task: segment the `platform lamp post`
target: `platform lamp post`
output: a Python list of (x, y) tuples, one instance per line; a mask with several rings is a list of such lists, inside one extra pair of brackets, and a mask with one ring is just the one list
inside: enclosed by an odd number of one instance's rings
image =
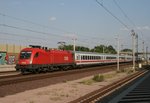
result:
[(132, 42), (132, 46), (133, 58), (133, 71), (135, 71), (135, 34), (134, 30), (131, 30)]
[(119, 58), (120, 60), (119, 56), (120, 52), (119, 53), (120, 49), (120, 44), (119, 40), (119, 36), (118, 34), (117, 41), (117, 69), (118, 73), (120, 70), (119, 63)]
[(137, 62), (136, 62), (138, 65), (138, 35), (137, 33), (135, 37), (136, 39), (136, 58)]
[(146, 48), (146, 65), (148, 65), (148, 45)]
[(75, 52), (76, 51), (75, 49), (76, 45), (75, 47), (76, 41), (77, 40), (74, 36), (73, 41), (73, 51)]

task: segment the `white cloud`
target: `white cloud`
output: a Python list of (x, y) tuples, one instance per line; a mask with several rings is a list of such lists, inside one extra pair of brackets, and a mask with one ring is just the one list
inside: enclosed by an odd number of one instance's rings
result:
[(130, 30), (126, 28), (122, 28), (119, 30), (124, 31), (128, 31)]
[(150, 27), (148, 26), (145, 26), (141, 27), (136, 27), (137, 30), (150, 30)]
[[(132, 29), (136, 30), (140, 30), (141, 31), (146, 30), (150, 30), (150, 27), (149, 26), (145, 26), (141, 27), (143, 26), (139, 26)], [(130, 31), (130, 30), (126, 28), (122, 28), (119, 30), (124, 31)]]
[(77, 39), (79, 37), (77, 35), (73, 34), (65, 34), (63, 35), (67, 38), (75, 39), (73, 38)]
[(150, 30), (150, 27), (148, 26), (144, 26), (143, 29), (148, 30)]
[(54, 17), (50, 17), (50, 21), (55, 21), (56, 19), (56, 17), (52, 16)]

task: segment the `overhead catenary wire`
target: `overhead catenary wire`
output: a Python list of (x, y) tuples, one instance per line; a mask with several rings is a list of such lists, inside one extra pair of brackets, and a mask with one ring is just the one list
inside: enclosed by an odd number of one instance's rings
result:
[(44, 25), (43, 25), (39, 23), (34, 22), (20, 18), (8, 15), (4, 14), (5, 13), (0, 13), (1, 16), (10, 18), (15, 20), (20, 21), (31, 24), (45, 28), (52, 29), (56, 29), (54, 30), (61, 31), (67, 33), (71, 33), (71, 32), (63, 30), (59, 28), (53, 27), (51, 25), (51, 27)]
[[(20, 43), (19, 44), (23, 42), (27, 44), (34, 43), (39, 44), (43, 45), (41, 44), (45, 44), (48, 45), (48, 41), (46, 40), (45, 40), (38, 38), (32, 38), (32, 36), (17, 36), (20, 34), (15, 34), (3, 32), (0, 32), (1, 37), (0, 35), (0, 41), (8, 40), (10, 42), (14, 41), (12, 42), (19, 42), (16, 44)], [(14, 38), (14, 36), (16, 37), (18, 38)], [(37, 41), (34, 41), (35, 40)]]
[[(14, 41), (22, 41), (27, 42), (26, 40), (29, 40), (30, 43), (40, 43), (41, 44), (39, 41), (39, 40), (43, 43), (46, 44), (48, 44), (48, 40), (46, 40), (45, 38), (39, 37), (35, 37), (31, 35), (23, 35), (11, 33), (4, 32), (0, 32), (0, 35), (6, 35), (4, 36), (8, 35), (6, 36), (11, 36), (10, 40), (9, 38), (5, 38), (1, 36), (1, 38), (0, 36), (1, 40), (3, 39), (7, 40), (5, 39), (9, 40)], [(89, 43), (87, 40), (78, 40), (78, 42), (83, 43), (85, 44), (86, 42), (86, 44)], [(31, 38), (35, 40), (38, 40), (38, 41), (38, 42), (34, 42), (29, 39), (26, 38)], [(14, 40), (13, 38), (14, 36), (20, 38), (18, 40), (16, 39)], [(97, 44), (97, 42), (93, 42), (91, 43)], [(45, 40), (43, 40), (44, 38)], [(22, 39), (22, 37), (23, 37), (23, 38)], [(21, 39), (22, 40), (20, 40), (20, 39)], [(32, 42), (30, 42), (30, 41), (31, 41)]]
[(116, 1), (117, 0), (113, 0), (115, 4), (119, 9), (125, 17), (130, 23), (131, 24), (135, 27), (137, 26), (135, 24), (124, 11), (119, 5)]
[[(135, 23), (134, 23), (124, 11), (117, 2), (116, 0), (113, 0), (116, 6), (117, 6), (124, 16), (130, 23), (130, 25), (131, 23), (136, 30), (137, 27)], [(140, 29), (140, 31), (142, 35), (141, 34), (142, 38), (141, 37), (139, 38), (142, 42), (143, 40), (143, 33)], [(137, 34), (136, 33), (136, 35), (137, 35)]]
[[(45, 40), (48, 41), (46, 39), (41, 37), (36, 37), (38, 36), (35, 37), (31, 35), (23, 35), (12, 33), (4, 32), (0, 32), (0, 35), (6, 35), (14, 37), (12, 36), (14, 36), (22, 38), (22, 37), (26, 38), (30, 38), (38, 40)], [(0, 36), (0, 38), (1, 38), (1, 37)]]
[[(7, 39), (8, 41), (9, 42), (13, 42), (11, 41), (15, 42), (28, 44), (27, 43), (29, 44), (33, 43), (34, 44), (41, 44), (41, 42), (39, 41), (33, 41), (28, 39), (26, 40), (20, 40), (13, 38), (0, 37), (0, 41), (4, 41), (3, 42), (5, 41), (5, 43)], [(44, 42), (42, 43), (48, 45), (50, 45), (48, 43)], [(22, 43), (22, 41), (23, 41), (23, 42)]]
[[(83, 36), (83, 32), (81, 35), (81, 33), (77, 33), (69, 31), (64, 30), (59, 28), (54, 27), (45, 25), (31, 21), (24, 19), (12, 16), (8, 15), (4, 13), (1, 13), (0, 11), (0, 16), (6, 17), (12, 19), (26, 23), (33, 24), (33, 25), (38, 26), (49, 29), (54, 29), (58, 31), (60, 31), (66, 34), (70, 35), (74, 35), (79, 34), (81, 39), (82, 36), (85, 40), (86, 37), (96, 40), (94, 39), (101, 39), (103, 38), (89, 36), (85, 35), (87, 36)], [(74, 38), (70, 36), (67, 36), (67, 39), (69, 37), (70, 38)], [(57, 36), (59, 36), (58, 33)], [(3, 24), (5, 24), (4, 22)], [(30, 31), (29, 29), (28, 31)], [(52, 32), (51, 34), (53, 34)], [(66, 37), (65, 35), (64, 37)], [(17, 26), (17, 28), (18, 28), (18, 27)], [(20, 27), (19, 26), (19, 28), (20, 28)], [(32, 33), (32, 30), (31, 31)], [(54, 33), (54, 35), (55, 35), (55, 34)], [(60, 34), (60, 36), (61, 36), (61, 35)]]
[[(15, 29), (22, 30), (30, 32), (38, 33), (39, 34), (43, 34), (47, 36), (53, 36), (61, 38), (63, 38), (61, 37), (65, 38), (67, 37), (65, 36), (61, 36), (57, 34), (48, 33), (34, 30), (20, 27), (10, 25), (4, 24), (0, 24), (0, 26), (2, 26)], [(84, 43), (90, 43), (88, 42), (89, 40), (88, 41), (84, 40), (82, 40), (82, 39), (77, 41)], [(2, 32), (5, 33), (6, 35), (10, 35), (10, 33)], [(93, 44), (97, 44), (97, 42), (92, 42)], [(72, 37), (68, 37), (66, 38), (71, 38)], [(11, 34), (13, 34), (12, 32)], [(17, 35), (19, 35), (18, 33)], [(36, 36), (35, 38), (37, 38)], [(15, 33), (15, 35), (16, 35), (16, 34)], [(20, 36), (21, 36), (21, 35), (20, 34)], [(33, 36), (32, 35), (32, 37), (33, 37)]]
[[(30, 29), (24, 28), (19, 27), (10, 25), (2, 24), (0, 24), (0, 26), (2, 26), (15, 29), (22, 30), (26, 31), (31, 32), (42, 34), (46, 35), (47, 36), (51, 36), (49, 35), (53, 36), (63, 38), (61, 37), (66, 38), (66, 36), (62, 36), (54, 34), (43, 32)], [(32, 39), (43, 40), (43, 38), (45, 42), (46, 40), (48, 43), (48, 40), (47, 40), (42, 37), (44, 36), (40, 37), (35, 36), (35, 37), (32, 35), (33, 36), (29, 35), (31, 36), (25, 35), (27, 36), (18, 34), (14, 33), (16, 34), (12, 33), (4, 32), (0, 32), (1, 34), (5, 34), (11, 36), (22, 37), (29, 38), (27, 37), (32, 37)], [(84, 43), (89, 43), (89, 40), (84, 40), (80, 39), (82, 40), (79, 39), (78, 41)], [(93, 41), (93, 42), (91, 43), (96, 44), (98, 43)], [(10, 40), (12, 40), (11, 38)], [(39, 41), (38, 43), (40, 43)]]
[(97, 0), (95, 0), (98, 5), (102, 7), (114, 18), (119, 22), (126, 28), (129, 30), (131, 29), (122, 21), (116, 16), (108, 9), (101, 3)]
[(40, 31), (30, 29), (24, 28), (19, 27), (5, 24), (0, 24), (0, 26), (2, 26), (10, 28), (14, 28), (15, 29), (27, 31), (36, 33), (43, 34), (50, 36), (51, 34), (51, 36), (62, 37), (66, 37), (64, 36), (58, 35), (56, 34), (48, 33)]
[[(114, 18), (119, 22), (129, 31), (133, 30), (133, 27), (132, 29), (128, 27), (130, 26), (127, 25), (116, 16), (108, 9), (103, 5), (103, 1), (102, 3), (97, 0), (95, 0), (98, 5), (102, 7)], [(138, 28), (137, 27), (134, 22), (130, 19), (124, 11), (115, 0), (114, 1), (114, 2), (116, 5), (120, 10), (122, 12), (126, 19), (128, 19), (128, 20), (135, 28), (134, 29)], [(144, 39), (143, 37), (143, 33), (140, 29), (139, 31), (140, 31), (142, 35), (137, 37), (139, 37), (139, 41), (140, 39), (143, 43)], [(141, 36), (142, 36), (142, 37), (141, 38)]]

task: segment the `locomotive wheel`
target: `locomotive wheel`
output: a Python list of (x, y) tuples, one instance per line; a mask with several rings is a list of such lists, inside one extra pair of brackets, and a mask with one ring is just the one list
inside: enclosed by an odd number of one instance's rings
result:
[(65, 66), (61, 68), (65, 71), (66, 71), (72, 68), (70, 67), (72, 66)]
[(21, 69), (21, 73), (24, 75), (26, 71), (23, 69)]
[(33, 69), (33, 73), (37, 74), (40, 73), (39, 69), (35, 69), (34, 71)]

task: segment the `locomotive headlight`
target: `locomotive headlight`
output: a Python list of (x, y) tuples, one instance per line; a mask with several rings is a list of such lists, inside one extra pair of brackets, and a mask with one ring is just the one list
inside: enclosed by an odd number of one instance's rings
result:
[(31, 59), (29, 63), (32, 64), (32, 60)]

